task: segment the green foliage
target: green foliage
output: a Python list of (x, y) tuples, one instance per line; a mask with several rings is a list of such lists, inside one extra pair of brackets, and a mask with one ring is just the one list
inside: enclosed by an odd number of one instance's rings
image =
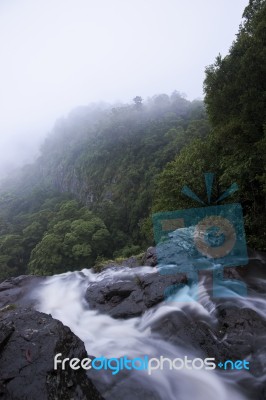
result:
[(50, 197), (39, 198), (39, 204), (35, 204), (33, 213), (29, 212), (32, 208), (32, 192), (27, 197), (21, 198), (20, 205), (15, 212), (14, 202), (18, 204), (18, 197), (11, 201), (7, 207), (2, 208), (2, 218), (3, 224), (6, 228), (6, 232), (0, 236), (0, 280), (13, 276), (28, 273), (47, 275), (64, 272), (68, 270), (92, 266), (96, 258), (101, 255), (108, 256), (112, 247), (112, 241), (109, 233), (102, 220), (75, 200), (64, 200), (65, 196), (50, 192)]
[(241, 202), (244, 208), (246, 228), (250, 245), (254, 246), (260, 249), (266, 249), (266, 206), (265, 197), (266, 177), (265, 170), (266, 166), (265, 127), (266, 118), (265, 113), (266, 87), (266, 50), (265, 46), (266, 32), (266, 2), (262, 0), (250, 1), (249, 5), (244, 12), (244, 21), (240, 28), (237, 39), (233, 44), (228, 55), (223, 58), (219, 55), (214, 64), (207, 68), (204, 88), (206, 95), (205, 100), (209, 117), (213, 128), (207, 137), (203, 139), (196, 139), (186, 146), (172, 163), (168, 164), (159, 177), (154, 204), (154, 211), (191, 207), (196, 205), (181, 194), (182, 185), (188, 185), (202, 198), (205, 194), (204, 184), (201, 179), (203, 172), (214, 172), (218, 178), (215, 184), (216, 196), (233, 182), (237, 182), (240, 189), (235, 199)]
[(140, 96), (135, 97), (133, 105), (114, 108), (101, 114), (97, 124), (92, 125), (90, 121), (86, 121), (88, 135), (78, 135), (75, 142), (76, 132), (69, 136), (72, 119), (60, 123), (55, 129), (53, 134), (43, 147), (41, 161), (45, 177), (43, 183), (58, 187), (60, 191), (71, 192), (83, 202), (87, 204), (90, 209), (103, 220), (112, 237), (113, 243), (113, 251), (119, 252), (122, 248), (133, 245), (144, 248), (151, 240), (141, 228), (141, 224), (148, 215), (151, 209), (153, 193), (157, 176), (169, 161), (173, 160), (183, 147), (187, 145), (193, 139), (206, 136), (209, 131), (209, 126), (203, 104), (199, 101), (190, 102), (185, 100), (179, 93), (175, 92), (170, 96), (164, 94), (155, 96), (144, 104)]
[[(133, 105), (118, 107), (108, 110), (95, 110), (85, 109), (72, 113), (68, 119), (59, 121), (56, 125), (53, 133), (42, 146), (42, 155), (32, 168), (25, 168), (16, 179), (5, 184), (5, 190), (0, 195), (0, 246), (3, 240), (3, 248), (0, 261), (1, 278), (28, 272), (36, 274), (52, 274), (92, 266), (98, 257), (128, 257), (141, 251), (152, 242), (151, 227), (148, 219), (157, 177), (169, 161), (173, 160), (178, 153), (193, 140), (205, 137), (210, 130), (202, 101), (189, 102), (175, 91), (170, 97), (164, 94), (155, 96), (144, 104), (140, 96), (135, 97)], [(8, 247), (6, 235), (13, 235), (13, 245)]]
[[(156, 211), (169, 211), (182, 208), (187, 208), (195, 206), (195, 203), (181, 193), (182, 188), (185, 184), (194, 189), (199, 197), (205, 199), (206, 195), (203, 173), (211, 171), (213, 172), (217, 171), (216, 158), (212, 152), (211, 142), (200, 139), (196, 139), (183, 149), (178, 157), (172, 162), (168, 164), (158, 179), (153, 210)], [(216, 193), (219, 188), (216, 187)]]
[(110, 234), (102, 220), (84, 207), (80, 207), (75, 200), (63, 202), (54, 217), (49, 223), (48, 228), (42, 239), (32, 251), (29, 263), (29, 272), (36, 274), (43, 274), (47, 275), (64, 272), (64, 271), (82, 268), (92, 266), (96, 258), (100, 255), (107, 255), (111, 242)]
[(0, 280), (3, 280), (5, 277), (19, 274), (23, 274), (25, 271), (23, 256), (22, 237), (19, 235), (11, 234), (8, 234), (0, 236)]
[(115, 107), (84, 107), (72, 112), (68, 118), (58, 121), (52, 133), (43, 144), (40, 157), (34, 165), (25, 167), (15, 180), (6, 182), (0, 196), (0, 280), (12, 275), (25, 273), (52, 274), (96, 265), (100, 270), (110, 257), (120, 257), (120, 261), (143, 250), (153, 239), (150, 212), (195, 207), (195, 203), (181, 194), (182, 187), (188, 184), (203, 200), (206, 195), (203, 173), (212, 172), (216, 173), (213, 195), (216, 199), (229, 185), (236, 181), (240, 189), (229, 201), (240, 201), (243, 205), (249, 244), (260, 249), (266, 249), (266, 201), (266, 119), (265, 115), (266, 85), (266, 0), (250, 0), (236, 39), (226, 57), (218, 56), (213, 64), (206, 68), (206, 78), (204, 82), (206, 113), (204, 104), (200, 101), (189, 102), (177, 92), (157, 95), (145, 102), (138, 95), (133, 99), (134, 104)]
[(120, 250), (115, 252), (114, 255), (119, 258), (119, 257), (124, 259), (125, 258), (132, 256), (135, 254), (139, 254), (141, 250), (140, 246), (131, 244), (126, 246)]

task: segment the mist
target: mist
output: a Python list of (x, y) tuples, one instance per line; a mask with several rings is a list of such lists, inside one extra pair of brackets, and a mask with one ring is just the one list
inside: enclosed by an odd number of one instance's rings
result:
[(0, 179), (15, 168), (32, 161), (38, 156), (38, 149), (45, 136), (50, 132), (56, 120), (66, 115), (74, 108), (94, 102), (131, 102), (136, 95), (146, 98), (155, 94), (164, 93), (169, 94), (175, 90), (186, 93), (189, 100), (203, 97), (204, 68), (213, 62), (219, 52), (223, 55), (227, 54), (239, 24), (247, 0), (217, 0), (191, 1), (187, 2), (179, 0), (51, 0), (0, 0), (0, 107), (1, 111), (0, 124)]

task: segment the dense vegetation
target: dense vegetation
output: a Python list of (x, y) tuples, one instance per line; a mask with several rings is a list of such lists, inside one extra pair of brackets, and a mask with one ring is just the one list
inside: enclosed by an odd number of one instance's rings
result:
[(154, 185), (158, 175), (169, 161), (173, 160), (183, 147), (196, 137), (203, 137), (210, 131), (204, 106), (201, 101), (189, 102), (175, 91), (171, 96), (158, 95), (144, 103), (138, 95), (131, 105), (121, 105), (117, 108), (93, 106), (73, 111), (67, 119), (59, 121), (42, 147), (41, 156), (34, 165), (26, 166), (18, 178), (5, 184), (1, 202), (0, 260), (2, 277), (28, 272), (43, 274), (51, 274), (94, 265), (97, 259), (116, 256), (126, 257), (139, 252), (149, 243), (146, 233), (147, 218), (151, 210)]
[(200, 182), (200, 178), (204, 172), (215, 172), (217, 179), (215, 187), (214, 198), (233, 182), (237, 182), (240, 189), (234, 197), (241, 202), (244, 209), (247, 235), (249, 244), (261, 249), (266, 249), (266, 203), (265, 199), (266, 189), (266, 117), (265, 112), (266, 88), (266, 4), (264, 0), (251, 0), (243, 15), (244, 21), (239, 30), (236, 40), (231, 47), (228, 55), (223, 58), (219, 55), (214, 64), (206, 68), (206, 76), (204, 84), (206, 106), (212, 128), (210, 134), (205, 137), (194, 140), (183, 149), (178, 157), (168, 165), (160, 176), (154, 210), (165, 210), (192, 205), (181, 193), (182, 186), (186, 184), (195, 190), (200, 197), (206, 197), (204, 181)]
[(184, 208), (196, 205), (180, 194), (182, 185), (189, 185), (201, 197), (206, 196), (202, 177), (204, 172), (216, 172), (214, 197), (233, 182), (237, 182), (240, 188), (235, 198), (243, 204), (249, 243), (257, 248), (265, 249), (266, 138), (265, 134), (266, 14), (265, 0), (250, 1), (243, 15), (244, 21), (228, 55), (223, 58), (219, 55), (213, 65), (207, 67), (204, 85), (206, 110), (202, 101), (189, 102), (177, 92), (158, 95), (144, 102), (140, 96), (136, 96), (131, 105), (94, 105), (77, 109), (66, 118), (59, 121), (43, 145), (40, 158), (32, 165), (26, 166), (17, 177), (4, 184), (1, 191), (0, 208), (0, 278), (27, 273), (51, 274), (91, 266), (99, 259), (117, 256), (127, 256), (139, 252), (152, 242), (150, 213), (154, 211)]

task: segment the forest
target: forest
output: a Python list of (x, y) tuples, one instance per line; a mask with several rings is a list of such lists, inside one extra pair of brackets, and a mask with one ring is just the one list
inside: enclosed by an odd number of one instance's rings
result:
[(171, 94), (158, 94), (146, 100), (141, 99), (141, 93), (133, 94), (131, 104), (93, 104), (73, 110), (68, 117), (58, 120), (53, 130), (42, 145), (40, 157), (33, 164), (27, 165), (16, 175), (2, 183), (0, 190), (0, 280), (13, 276), (28, 274), (50, 275), (67, 271), (93, 267), (100, 260), (137, 255), (154, 243), (151, 217), (154, 212), (175, 210), (194, 207), (195, 203), (181, 193), (182, 187), (187, 184), (200, 198), (206, 198), (203, 173), (212, 171), (215, 175), (214, 196), (216, 197), (236, 181), (239, 189), (227, 202), (241, 202), (244, 211), (245, 227), (248, 245), (259, 250), (266, 250), (266, 118), (265, 114), (266, 88), (266, 3), (262, 0), (250, 1), (243, 14), (243, 21), (228, 54), (224, 58), (219, 54), (212, 65), (206, 67), (204, 85), (205, 100), (189, 101), (176, 90)]

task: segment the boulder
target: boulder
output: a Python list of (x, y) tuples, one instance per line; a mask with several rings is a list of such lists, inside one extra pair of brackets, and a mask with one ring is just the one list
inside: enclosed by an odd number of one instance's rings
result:
[(114, 318), (130, 318), (138, 316), (151, 307), (156, 305), (165, 299), (165, 291), (169, 286), (180, 285), (184, 285), (187, 281), (186, 276), (181, 274), (171, 275), (162, 275), (156, 272), (152, 273), (142, 274), (141, 275), (135, 274), (135, 276), (129, 275), (123, 279), (121, 278), (116, 282), (112, 277), (108, 276), (100, 281), (91, 283), (86, 292), (86, 299), (89, 303), (90, 309), (95, 309), (108, 314)]
[(4, 281), (5, 282), (0, 283), (0, 308), (4, 307), (11, 304), (16, 305), (20, 305), (24, 307), (31, 307), (35, 305), (37, 301), (37, 288), (40, 283), (44, 282), (48, 278), (43, 276), (24, 275), (19, 277), (9, 278)]
[(157, 265), (157, 259), (156, 248), (154, 247), (149, 247), (145, 253), (142, 259), (142, 265), (149, 266), (153, 267)]
[(227, 305), (227, 306), (217, 306), (218, 322), (212, 325), (208, 322), (190, 315), (176, 310), (164, 315), (155, 321), (151, 326), (152, 331), (160, 334), (165, 340), (174, 344), (190, 347), (192, 351), (197, 351), (205, 356), (214, 357), (221, 360), (229, 358), (234, 359), (242, 359), (255, 352), (258, 347), (258, 341), (264, 339), (260, 337), (260, 332), (265, 332), (266, 328), (266, 320), (253, 310), (245, 308), (241, 308)]
[(255, 311), (251, 309), (233, 305), (228, 303), (227, 305), (219, 305), (216, 310), (216, 314), (218, 321), (212, 323), (206, 321), (202, 318), (197, 317), (175, 310), (166, 314), (154, 321), (151, 325), (151, 331), (159, 336), (158, 337), (179, 347), (186, 349), (186, 351), (203, 358), (208, 357), (215, 358), (216, 364), (223, 363), (227, 360), (249, 360), (250, 374), (256, 379), (251, 386), (252, 379), (246, 379), (244, 374), (240, 384), (250, 399), (264, 399), (266, 392), (265, 364), (266, 354), (265, 341), (266, 321), (264, 317)]
[(80, 399), (99, 400), (103, 399), (88, 377), (84, 369), (72, 370), (68, 365), (64, 371), (61, 367), (54, 371), (54, 356), (58, 353), (62, 353), (62, 358), (72, 358), (76, 357), (80, 359), (87, 357), (86, 351), (83, 342), (75, 336), (68, 327), (64, 326), (60, 321), (55, 320), (49, 315), (28, 309), (20, 309), (11, 310), (5, 309), (0, 312), (0, 398), (4, 400), (30, 400), (34, 399), (43, 400), (61, 400)]

